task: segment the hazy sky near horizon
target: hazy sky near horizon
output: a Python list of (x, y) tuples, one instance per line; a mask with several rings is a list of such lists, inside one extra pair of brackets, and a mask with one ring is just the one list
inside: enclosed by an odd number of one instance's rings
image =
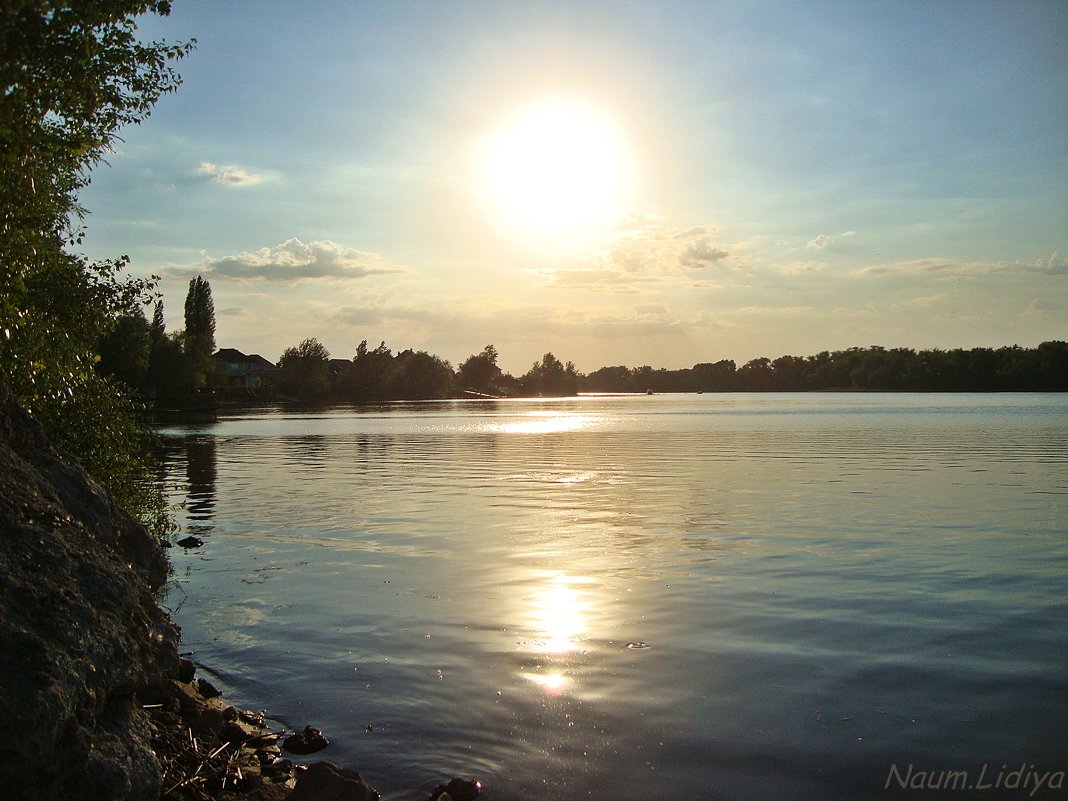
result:
[(129, 130), (82, 197), (90, 213), (85, 250), (94, 259), (129, 253), (135, 275), (161, 274), (169, 330), (179, 329), (187, 282), (198, 273), (211, 281), (219, 344), (276, 359), (284, 348), (314, 335), (337, 357), (351, 358), (359, 341), (433, 352), (456, 365), (492, 342), (505, 369), (519, 375), (546, 350), (588, 372), (605, 365), (669, 367), (871, 345), (945, 348), (1037, 343), (1068, 336), (1068, 4), (1061, 2), (577, 2), (234, 2), (175, 0), (171, 17), (142, 21), (146, 39), (199, 40), (196, 50), (178, 65), (185, 85), (160, 101), (148, 122)]

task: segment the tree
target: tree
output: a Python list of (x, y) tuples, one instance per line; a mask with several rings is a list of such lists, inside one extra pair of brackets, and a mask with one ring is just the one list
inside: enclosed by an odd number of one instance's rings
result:
[(566, 366), (550, 352), (545, 354), (540, 362), (535, 362), (527, 373), (520, 380), (520, 384), (524, 392), (530, 395), (566, 396), (576, 395), (577, 391), (578, 374), (573, 363), (569, 361)]
[(155, 302), (152, 320), (150, 324), (150, 346), (154, 347), (161, 341), (165, 334), (164, 306), (162, 298)]
[(142, 121), (162, 94), (174, 90), (181, 81), (168, 63), (185, 55), (193, 44), (140, 43), (135, 37), (135, 16), (146, 13), (168, 14), (169, 2), (109, 0), (63, 4), (50, 0), (21, 0), (5, 3), (0, 20), (0, 232), (0, 377), (54, 440), (115, 493), (120, 503), (144, 519), (155, 518), (163, 501), (149, 489), (143, 444), (146, 431), (135, 423), (135, 409), (122, 386), (94, 367), (99, 343), (123, 318), (154, 298), (154, 282), (119, 278), (126, 257), (94, 263), (67, 250), (81, 242), (83, 211), (78, 203), (78, 191), (88, 183), (90, 170), (109, 151), (121, 126)]
[(459, 387), (476, 392), (486, 394), (497, 394), (497, 384), (502, 374), (502, 370), (497, 366), (498, 352), (492, 344), (486, 346), (481, 353), (471, 356), (461, 364), (456, 376), (456, 380)]
[(328, 395), (330, 387), (329, 352), (316, 338), (302, 340), (298, 346), (287, 348), (279, 358), (278, 366), (281, 370), (278, 380), (278, 387), (283, 392), (302, 399), (323, 399)]
[(391, 398), (393, 379), (395, 371), (394, 359), (390, 350), (383, 341), (373, 350), (368, 349), (366, 339), (358, 345), (351, 363), (338, 378), (337, 394), (343, 399), (352, 402), (359, 402), (385, 400)]
[(399, 354), (394, 361), (394, 373), (392, 379), (392, 398), (404, 400), (422, 400), (447, 398), (452, 390), (453, 373), (450, 364), (424, 351), (415, 352), (407, 350)]
[(190, 281), (185, 303), (185, 350), (191, 366), (195, 386), (205, 386), (214, 368), (213, 355), (215, 348), (215, 332), (216, 324), (210, 282), (198, 276)]
[(120, 317), (112, 329), (103, 336), (99, 345), (99, 361), (96, 366), (98, 370), (113, 377), (135, 391), (139, 397), (143, 397), (150, 387), (149, 367), (151, 351), (151, 327), (142, 310), (139, 308)]
[(625, 366), (605, 366), (587, 375), (587, 386), (590, 391), (599, 392), (628, 392), (633, 391), (631, 377), (631, 371)]

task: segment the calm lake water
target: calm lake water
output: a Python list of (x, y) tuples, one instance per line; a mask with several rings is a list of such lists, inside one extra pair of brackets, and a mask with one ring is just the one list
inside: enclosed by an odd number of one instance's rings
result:
[[(378, 407), (240, 411), (214, 425), (165, 428), (167, 480), (185, 532), (205, 539), (196, 551), (171, 550), (174, 576), (167, 602), (184, 631), (183, 645), (235, 702), (260, 709), (293, 729), (315, 724), (332, 739), (320, 757), (357, 769), (389, 799), (425, 799), (436, 783), (455, 775), (481, 779), (486, 799), (721, 799), (1064, 798), (1066, 790), (1031, 793), (1035, 774), (1068, 770), (1068, 396), (1064, 395), (709, 394), (390, 404)], [(901, 789), (921, 772), (966, 771), (977, 792)], [(1023, 767), (1030, 784), (1013, 792), (1010, 773)]]

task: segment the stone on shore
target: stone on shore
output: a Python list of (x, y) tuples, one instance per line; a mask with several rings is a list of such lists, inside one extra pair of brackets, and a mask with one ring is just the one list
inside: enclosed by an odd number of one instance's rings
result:
[(430, 796), (430, 801), (474, 801), (480, 793), (482, 788), (481, 783), (477, 781), (452, 778), (447, 785), (439, 785)]
[(316, 762), (299, 774), (295, 788), (288, 797), (288, 801), (378, 801), (380, 795), (357, 772), (341, 768), (331, 762)]
[(283, 742), (283, 748), (293, 754), (304, 755), (317, 752), (327, 747), (330, 743), (320, 730), (311, 726), (306, 726), (304, 730), (287, 737)]

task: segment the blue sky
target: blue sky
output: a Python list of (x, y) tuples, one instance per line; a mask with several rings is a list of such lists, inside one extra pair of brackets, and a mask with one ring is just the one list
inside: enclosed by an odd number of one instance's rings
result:
[[(212, 282), (219, 344), (276, 359), (285, 347), (317, 336), (335, 356), (350, 358), (360, 340), (430, 351), (457, 364), (492, 342), (505, 369), (519, 374), (547, 350), (588, 372), (610, 363), (670, 367), (871, 345), (945, 348), (1037, 343), (1068, 336), (1068, 5), (1062, 2), (692, 2), (175, 2), (170, 18), (143, 20), (145, 38), (198, 39), (197, 49), (178, 66), (186, 82), (141, 126), (129, 129), (82, 199), (91, 212), (85, 249), (92, 258), (129, 253), (134, 274), (161, 274), (170, 330), (180, 328), (186, 284), (198, 273)], [(505, 214), (501, 208), (528, 198), (487, 195), (484, 145), (520, 110), (565, 101), (594, 115), (622, 187), (597, 220), (546, 228)], [(538, 190), (542, 207), (559, 210), (591, 188), (568, 180), (599, 151), (549, 154), (573, 166)], [(513, 160), (539, 165), (520, 150)]]

